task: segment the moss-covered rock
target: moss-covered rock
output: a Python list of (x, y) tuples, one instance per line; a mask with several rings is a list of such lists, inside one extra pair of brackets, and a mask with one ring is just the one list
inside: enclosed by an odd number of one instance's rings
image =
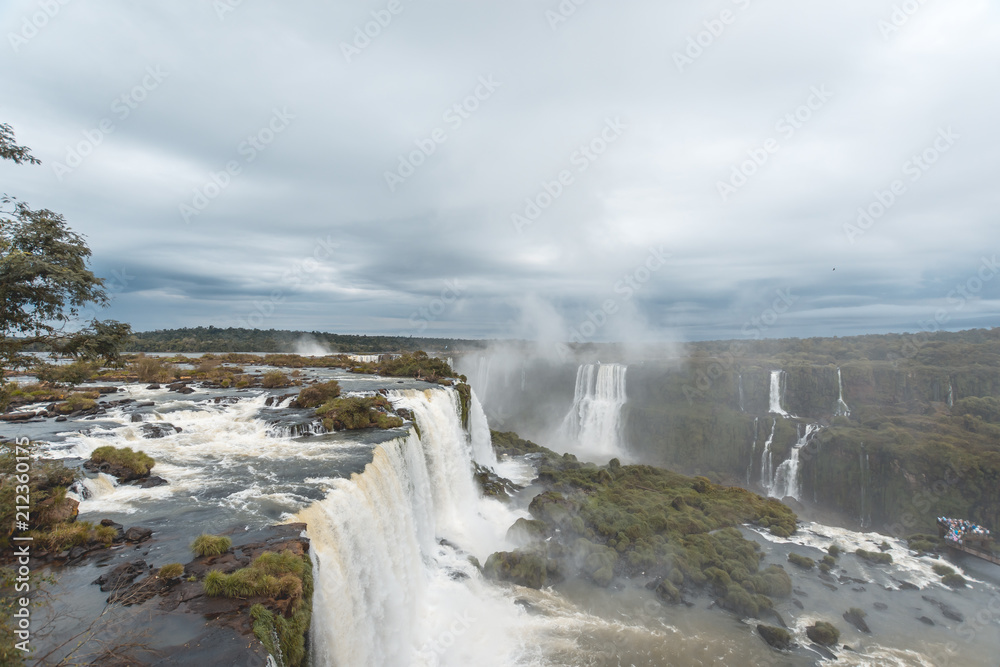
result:
[(839, 640), (840, 634), (838, 629), (830, 623), (823, 621), (818, 621), (813, 625), (806, 628), (806, 633), (809, 639), (823, 646), (835, 646)]
[(777, 627), (758, 624), (757, 631), (764, 641), (772, 647), (779, 650), (787, 650), (791, 648), (792, 643), (791, 636), (787, 630)]

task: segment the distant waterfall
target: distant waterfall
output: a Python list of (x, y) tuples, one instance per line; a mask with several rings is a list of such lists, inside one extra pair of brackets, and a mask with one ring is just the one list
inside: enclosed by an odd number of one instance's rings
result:
[(871, 501), (869, 497), (869, 492), (871, 477), (869, 459), (869, 455), (863, 443), (861, 443), (860, 461), (860, 523), (862, 530), (871, 526)]
[(952, 408), (954, 404), (954, 396), (953, 387), (951, 382), (949, 382), (948, 388), (947, 401), (947, 405)]
[(791, 415), (782, 408), (782, 396), (783, 392), (782, 381), (784, 373), (780, 370), (771, 371), (769, 400), (770, 404), (769, 411), (774, 414), (777, 414), (784, 417), (791, 417)]
[(835, 414), (837, 416), (842, 416), (849, 417), (851, 413), (848, 406), (844, 400), (843, 391), (843, 387), (841, 370), (838, 366), (837, 370), (838, 382), (838, 402)]
[(497, 467), (497, 459), (492, 444), (489, 424), (481, 403), (473, 389), (471, 395), (469, 417), (469, 433), (472, 455), (475, 462), (483, 466), (493, 468)]
[(744, 392), (742, 378), (742, 374), (738, 374), (738, 394), (739, 408), (741, 412), (745, 412), (744, 405)]
[(779, 499), (788, 496), (801, 501), (800, 456), (802, 447), (806, 445), (814, 434), (821, 428), (818, 424), (810, 424), (805, 427), (804, 433), (800, 430), (798, 440), (791, 450), (789, 459), (782, 463), (774, 473), (774, 480), (768, 490), (768, 495)]
[(622, 454), (621, 429), (621, 413), (626, 401), (626, 376), (627, 366), (618, 364), (587, 364), (579, 367), (576, 380), (573, 406), (564, 418), (561, 429), (562, 436), (572, 451), (594, 456), (614, 457)]
[(754, 433), (751, 451), (750, 461), (747, 468), (746, 483), (747, 487), (749, 487), (751, 483), (752, 470), (756, 453), (757, 443), (759, 436), (758, 428), (759, 418), (755, 417), (754, 422)]
[(777, 420), (775, 417), (772, 422), (772, 428), (769, 436), (765, 443), (762, 455), (760, 482), (766, 491), (770, 490), (773, 474), (773, 465), (771, 448), (775, 434)]
[[(456, 392), (405, 390), (389, 394), (394, 404), (412, 410), (421, 431), (376, 446), (373, 458), (362, 473), (337, 481), (331, 494), (301, 512), (298, 518), (307, 523), (314, 554), (316, 582), (312, 639), (312, 664), (336, 667), (435, 665), (507, 665), (514, 642), (510, 628), (520, 613), (512, 599), (491, 596), (477, 569), (454, 544), (481, 558), (503, 545), (503, 535), (514, 518), (499, 502), (483, 499), (473, 484), (470, 443), (461, 425)], [(506, 512), (494, 522), (483, 517)]]

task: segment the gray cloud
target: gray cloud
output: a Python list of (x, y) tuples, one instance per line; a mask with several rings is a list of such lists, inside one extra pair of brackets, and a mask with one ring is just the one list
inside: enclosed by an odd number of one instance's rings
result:
[[(42, 3), (18, 0), (6, 3), (0, 17), (6, 44), (0, 51), (4, 97), (0, 114), (45, 163), (42, 167), (0, 165), (5, 191), (62, 213), (92, 244), (95, 268), (104, 276), (123, 268), (135, 278), (118, 291), (108, 315), (148, 328), (204, 324), (232, 326), (258, 312), (261, 326), (376, 333), (567, 338), (611, 299), (617, 307), (591, 339), (737, 338), (773, 304), (777, 290), (791, 290), (796, 300), (760, 335), (799, 336), (917, 330), (940, 314), (944, 328), (992, 325), (1000, 290), (1000, 276), (959, 299), (951, 292), (974, 277), (995, 248), (998, 90), (991, 82), (1000, 60), (1000, 10), (986, 0), (924, 6), (886, 36), (895, 1), (850, 0), (832, 5), (738, 0), (680, 7), (662, 3), (586, 3), (552, 29), (554, 1), (399, 3), (402, 8), (367, 44), (356, 38), (388, 3), (265, 5), (243, 2), (219, 16), (214, 2), (66, 4), (28, 38)], [(896, 181), (906, 187), (860, 234), (848, 227)], [(916, 180), (913, 163), (948, 127), (957, 138)], [(621, 281), (639, 277), (652, 247), (671, 256), (627, 297)], [(61, 175), (55, 166), (90, 148), (78, 166)], [(105, 120), (114, 127), (88, 148)], [(617, 119), (621, 136), (601, 135)], [(402, 178), (390, 191), (386, 171)], [(181, 204), (199, 211), (184, 221)], [(723, 202), (719, 182), (734, 186)]]

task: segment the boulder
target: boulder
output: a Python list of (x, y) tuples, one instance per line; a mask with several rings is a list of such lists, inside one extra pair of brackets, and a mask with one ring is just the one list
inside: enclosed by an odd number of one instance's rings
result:
[(811, 641), (823, 646), (834, 646), (839, 642), (840, 632), (836, 627), (829, 623), (822, 621), (818, 621), (813, 625), (806, 628), (806, 634)]
[(936, 599), (926, 596), (922, 596), (923, 600), (931, 604), (939, 609), (943, 616), (949, 619), (960, 623), (964, 622), (964, 615), (949, 605)]
[(779, 650), (787, 650), (792, 647), (791, 636), (785, 629), (759, 624), (757, 630), (761, 637), (772, 647)]
[(158, 476), (151, 476), (134, 483), (134, 486), (142, 488), (153, 488), (169, 484), (168, 481)]
[(867, 634), (871, 634), (871, 631), (865, 620), (865, 612), (856, 608), (852, 608), (843, 614), (844, 619), (860, 631)]
[(153, 530), (143, 527), (136, 526), (128, 529), (124, 534), (125, 540), (129, 542), (138, 543), (150, 538), (152, 536)]
[(143, 438), (148, 439), (156, 439), (175, 434), (180, 431), (173, 425), (166, 422), (144, 422), (139, 429)]
[(126, 563), (120, 564), (109, 572), (103, 574), (92, 583), (99, 585), (102, 592), (110, 592), (116, 590), (121, 590), (130, 584), (138, 577), (148, 571), (148, 565), (142, 560), (137, 560)]

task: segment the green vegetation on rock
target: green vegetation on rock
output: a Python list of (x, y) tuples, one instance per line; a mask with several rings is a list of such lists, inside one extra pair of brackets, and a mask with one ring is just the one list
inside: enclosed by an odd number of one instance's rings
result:
[(869, 563), (883, 565), (891, 564), (893, 560), (892, 556), (888, 553), (874, 552), (870, 552), (862, 549), (858, 549), (855, 554)]
[(392, 407), (388, 400), (379, 394), (373, 397), (351, 397), (331, 399), (318, 408), (316, 413), (323, 421), (325, 427), (329, 430), (355, 430), (371, 428), (389, 429), (403, 426), (403, 420), (397, 416), (389, 413)]
[(814, 560), (793, 552), (788, 554), (788, 561), (797, 566), (803, 569), (809, 570), (814, 568), (816, 564)]
[(817, 621), (814, 625), (807, 627), (806, 632), (809, 639), (821, 645), (828, 646), (835, 646), (839, 640), (840, 636), (840, 632), (836, 627), (829, 623), (824, 621)]
[(341, 393), (341, 387), (337, 381), (330, 381), (306, 387), (301, 390), (296, 400), (297, 407), (310, 409), (319, 407), (330, 400), (339, 397)]
[(199, 556), (217, 556), (227, 552), (233, 543), (229, 537), (203, 534), (194, 540), (191, 546), (191, 550)]

